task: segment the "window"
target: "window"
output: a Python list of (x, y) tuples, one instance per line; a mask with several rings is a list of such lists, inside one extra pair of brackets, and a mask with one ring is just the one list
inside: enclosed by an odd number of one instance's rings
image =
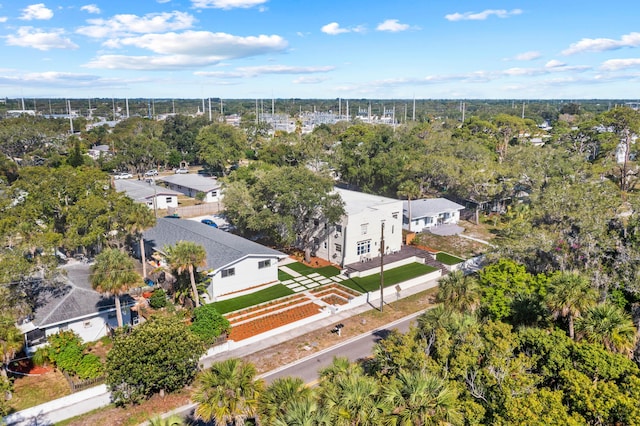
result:
[(262, 260), (264, 261), (259, 261), (258, 265), (259, 269), (262, 269), (267, 268), (271, 266), (271, 260)]
[(172, 197), (166, 197), (165, 201), (166, 201), (167, 204), (171, 204), (172, 202)]
[(335, 252), (342, 252), (342, 245), (340, 244), (335, 244)]
[(212, 197), (216, 197), (218, 195), (217, 192), (218, 191), (211, 191), (211, 195)]
[(340, 224), (336, 225), (336, 231), (337, 233), (341, 233), (342, 231), (342, 225), (338, 225)]
[(397, 219), (398, 218), (398, 214), (400, 213), (397, 212), (393, 212), (392, 215), (393, 219)]
[(68, 324), (63, 324), (59, 326), (59, 331), (67, 331), (69, 329)]
[(370, 253), (371, 249), (371, 240), (367, 240), (365, 241), (361, 241), (357, 243), (357, 255), (361, 255), (365, 254)]
[(235, 275), (235, 268), (229, 268), (221, 271), (221, 277), (223, 278), (233, 276)]
[(319, 221), (318, 219), (314, 219), (314, 227), (318, 227), (319, 225)]
[(83, 324), (84, 328), (90, 328), (91, 326), (91, 320), (86, 320), (88, 321), (84, 321)]
[(368, 232), (368, 223), (364, 223), (366, 224), (361, 224), (361, 233), (362, 235), (366, 235)]
[(323, 248), (326, 249), (327, 247), (327, 243), (325, 240), (323, 243)]

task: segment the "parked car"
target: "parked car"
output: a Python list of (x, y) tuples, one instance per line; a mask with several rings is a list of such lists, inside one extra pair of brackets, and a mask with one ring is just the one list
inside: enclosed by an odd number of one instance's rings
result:
[(201, 222), (202, 223), (215, 228), (218, 228), (218, 226), (213, 220), (209, 219), (202, 219)]
[(153, 170), (149, 170), (143, 174), (147, 177), (153, 176), (157, 176), (158, 175), (158, 171), (155, 169), (151, 169)]
[(185, 168), (178, 168), (180, 169), (176, 169), (175, 172), (177, 174), (185, 174), (189, 173), (189, 170)]
[(133, 175), (131, 173), (127, 172), (123, 172), (116, 174), (114, 177), (114, 179), (128, 179), (133, 177)]

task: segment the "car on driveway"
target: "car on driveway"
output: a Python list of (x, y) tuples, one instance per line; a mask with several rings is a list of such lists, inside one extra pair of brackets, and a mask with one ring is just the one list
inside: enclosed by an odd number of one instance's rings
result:
[(218, 226), (213, 220), (209, 219), (202, 219), (201, 222), (202, 223), (215, 228), (218, 228)]
[(189, 170), (185, 168), (179, 168), (175, 170), (175, 174), (185, 174), (189, 173)]
[(153, 176), (157, 176), (158, 175), (158, 171), (155, 169), (151, 169), (153, 170), (149, 170), (143, 174), (147, 177)]
[(116, 174), (114, 177), (114, 179), (128, 179), (133, 177), (131, 173), (127, 172), (123, 172)]

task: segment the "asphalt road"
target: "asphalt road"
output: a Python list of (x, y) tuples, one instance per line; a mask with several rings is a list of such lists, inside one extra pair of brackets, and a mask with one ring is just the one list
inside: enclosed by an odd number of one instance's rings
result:
[(281, 377), (299, 377), (309, 384), (315, 383), (318, 377), (318, 371), (330, 365), (335, 357), (346, 357), (353, 361), (367, 357), (371, 355), (375, 343), (387, 336), (391, 330), (395, 329), (403, 333), (408, 331), (410, 324), (423, 312), (418, 312), (389, 324), (383, 327), (367, 333), (354, 337), (334, 346), (267, 373), (261, 376), (268, 384)]

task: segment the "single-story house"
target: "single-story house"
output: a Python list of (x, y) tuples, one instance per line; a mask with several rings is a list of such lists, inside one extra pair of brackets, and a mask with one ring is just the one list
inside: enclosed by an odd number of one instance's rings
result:
[(166, 209), (169, 207), (178, 207), (178, 200), (179, 192), (163, 187), (156, 185), (152, 179), (144, 180), (120, 179), (114, 181), (116, 191), (121, 192), (125, 192), (127, 196), (135, 202), (141, 203), (146, 205), (151, 209)]
[(460, 211), (464, 209), (464, 206), (444, 198), (433, 198), (429, 199), (419, 199), (408, 201), (403, 201), (403, 228), (409, 231), (419, 232), (426, 228), (428, 228), (442, 224), (458, 224), (460, 217)]
[(209, 282), (207, 286), (207, 296), (210, 301), (216, 301), (219, 297), (252, 289), (278, 280), (278, 262), (288, 256), (284, 253), (261, 245), (241, 237), (207, 225), (198, 221), (172, 218), (159, 218), (156, 225), (143, 233), (147, 258), (151, 258), (155, 252), (164, 257), (164, 247), (174, 245), (180, 241), (191, 241), (204, 247), (207, 254), (205, 267), (201, 268), (201, 272), (206, 271), (209, 277)]
[(384, 235), (384, 253), (392, 253), (400, 250), (402, 246), (402, 201), (385, 197), (348, 190), (336, 187), (335, 192), (339, 194), (344, 203), (345, 214), (338, 223), (334, 224), (325, 223), (319, 220), (312, 222), (319, 229), (316, 233), (314, 252), (316, 256), (343, 266), (352, 263), (369, 261), (380, 256), (380, 245), (383, 231)]
[[(97, 340), (107, 335), (109, 330), (117, 327), (117, 322), (114, 298), (105, 296), (93, 289), (89, 281), (90, 271), (90, 265), (80, 262), (66, 265), (61, 268), (66, 273), (54, 282), (49, 282), (42, 280), (33, 281), (30, 291), (35, 308), (31, 316), (21, 321), (18, 326), (25, 335), (25, 344), (28, 351), (34, 350), (37, 346), (46, 343), (48, 336), (63, 330), (71, 330), (75, 332), (86, 342)], [(137, 312), (130, 309), (135, 303), (134, 299), (128, 295), (122, 295), (120, 299), (124, 324), (136, 325), (139, 319)]]
[(197, 174), (177, 174), (157, 178), (166, 183), (168, 188), (193, 198), (197, 197), (198, 193), (204, 194), (202, 201), (208, 203), (218, 202), (223, 198), (221, 185), (215, 178), (202, 176)]
[(110, 156), (111, 154), (109, 145), (94, 145), (87, 151), (87, 155), (91, 157), (92, 159), (97, 160), (101, 157)]

